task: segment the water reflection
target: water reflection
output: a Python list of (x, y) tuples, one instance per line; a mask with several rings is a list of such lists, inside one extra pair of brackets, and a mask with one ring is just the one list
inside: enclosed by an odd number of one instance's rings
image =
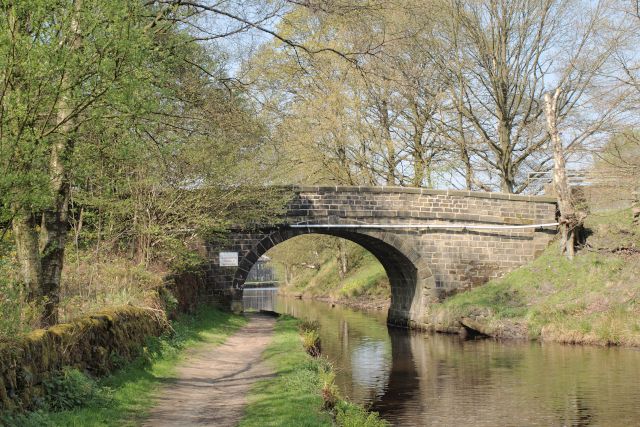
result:
[(636, 404), (640, 393), (640, 352), (626, 349), (607, 349), (517, 342), (467, 341), (451, 336), (422, 334), (386, 326), (384, 313), (365, 313), (317, 302), (278, 298), (273, 301), (276, 311), (302, 318), (320, 320), (323, 351), (334, 363), (339, 373), (336, 381), (345, 394), (355, 401), (370, 405), (395, 425), (469, 425), (484, 426), (507, 425), (571, 425), (576, 426), (599, 425), (636, 425), (640, 423), (640, 406)]

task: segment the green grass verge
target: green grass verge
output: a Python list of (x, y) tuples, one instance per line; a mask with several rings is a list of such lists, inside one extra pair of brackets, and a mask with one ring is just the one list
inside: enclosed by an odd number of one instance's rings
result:
[(341, 426), (375, 427), (388, 425), (375, 414), (368, 412), (359, 406), (342, 400), (338, 401), (333, 413), (323, 410), (324, 401), (323, 392), (329, 382), (329, 388), (335, 391), (335, 387), (332, 383), (332, 373), (330, 365), (325, 359), (310, 357), (303, 349), (298, 328), (300, 321), (289, 316), (281, 316), (276, 323), (274, 337), (263, 356), (273, 367), (275, 376), (257, 383), (253, 387), (249, 396), (249, 403), (239, 427), (286, 426), (313, 427), (318, 426), (331, 426), (337, 424)]
[(517, 324), (527, 329), (529, 337), (561, 342), (606, 345), (619, 345), (640, 346), (640, 259), (637, 254), (618, 254), (619, 247), (635, 249), (640, 248), (640, 231), (632, 225), (630, 210), (591, 215), (585, 224), (591, 235), (587, 241), (592, 250), (583, 250), (571, 261), (560, 255), (557, 242), (553, 243), (538, 259), (498, 280), (494, 280), (483, 286), (457, 295), (434, 307), (434, 316), (448, 319), (466, 317), (480, 319), (488, 331), (510, 330), (509, 324)]
[[(77, 409), (60, 412), (37, 411), (17, 418), (5, 419), (5, 424), (28, 427), (35, 426), (72, 426), (82, 427), (105, 426), (138, 426), (144, 419), (148, 411), (155, 402), (154, 393), (159, 387), (174, 378), (177, 364), (183, 359), (185, 350), (206, 344), (220, 344), (230, 335), (247, 322), (245, 318), (203, 306), (194, 316), (183, 315), (171, 324), (176, 332), (172, 336), (150, 339), (143, 356), (111, 375), (102, 379), (98, 383), (100, 397), (91, 404)], [(0, 418), (0, 426), (4, 422)]]

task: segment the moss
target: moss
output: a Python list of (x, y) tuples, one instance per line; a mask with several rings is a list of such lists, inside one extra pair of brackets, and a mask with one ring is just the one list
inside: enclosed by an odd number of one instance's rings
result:
[(70, 323), (56, 325), (50, 328), (35, 330), (23, 337), (14, 339), (0, 344), (0, 410), (33, 408), (42, 394), (43, 381), (66, 366), (72, 366), (97, 376), (106, 374), (114, 368), (113, 359), (130, 360), (142, 352), (147, 338), (151, 336), (158, 336), (165, 332), (168, 325), (163, 315), (151, 310), (127, 306), (103, 311), (95, 315), (83, 317)]

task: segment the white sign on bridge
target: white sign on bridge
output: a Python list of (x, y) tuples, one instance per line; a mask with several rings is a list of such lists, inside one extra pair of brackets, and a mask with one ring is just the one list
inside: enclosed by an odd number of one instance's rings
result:
[(219, 255), (219, 265), (222, 267), (237, 267), (238, 265), (238, 252), (220, 252)]

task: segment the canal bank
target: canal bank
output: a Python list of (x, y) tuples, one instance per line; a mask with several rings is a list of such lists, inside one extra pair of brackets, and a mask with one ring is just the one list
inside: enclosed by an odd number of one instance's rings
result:
[(594, 213), (585, 220), (585, 239), (580, 250), (572, 261), (560, 255), (557, 242), (552, 243), (538, 259), (498, 279), (469, 291), (460, 293), (432, 307), (426, 321), (432, 330), (443, 332), (474, 332), (501, 339), (526, 339), (573, 344), (640, 347), (640, 227), (633, 222), (632, 210), (625, 210)]
[(205, 347), (212, 351), (247, 323), (245, 318), (220, 311), (210, 307), (202, 306), (193, 314), (183, 314), (171, 323), (173, 332), (158, 338), (149, 337), (142, 355), (130, 363), (118, 359), (121, 368), (108, 376), (97, 380), (78, 370), (66, 370), (64, 374), (52, 377), (48, 387), (54, 392), (40, 401), (41, 407), (36, 411), (24, 413), (0, 413), (0, 426), (14, 427), (131, 426), (141, 425), (145, 420), (150, 410), (157, 402), (157, 393), (163, 386), (177, 379), (177, 368), (182, 364), (189, 353)]
[[(537, 259), (499, 278), (470, 289), (460, 290), (439, 303), (429, 303), (419, 326), (432, 332), (480, 335), (501, 339), (533, 340), (574, 344), (640, 347), (640, 227), (634, 222), (632, 209), (592, 212), (585, 220), (579, 251), (573, 260), (569, 260), (560, 254), (557, 242), (552, 242)], [(345, 252), (348, 268), (343, 270), (333, 246), (327, 245), (319, 249), (312, 246), (315, 255), (304, 262), (305, 268), (289, 268), (287, 283), (279, 288), (283, 295), (368, 310), (374, 309), (386, 312), (391, 298), (388, 280), (381, 264), (361, 247), (350, 244)], [(308, 240), (292, 243), (295, 254), (304, 252)], [(274, 259), (287, 258), (275, 252)]]
[(337, 374), (335, 381), (344, 396), (379, 413), (381, 417), (395, 425), (578, 425), (586, 420), (595, 425), (633, 425), (640, 415), (635, 399), (640, 393), (640, 352), (622, 348), (603, 348), (528, 341), (465, 340), (456, 335), (430, 334), (388, 327), (385, 314), (377, 311), (365, 312), (319, 302), (279, 297), (272, 291), (275, 311), (319, 322), (323, 353), (332, 363)]
[(388, 425), (378, 415), (365, 410), (363, 406), (351, 403), (344, 398), (334, 382), (339, 374), (328, 360), (322, 357), (311, 357), (303, 348), (301, 336), (305, 331), (300, 329), (301, 321), (286, 315), (278, 318), (273, 339), (263, 354), (263, 359), (272, 369), (274, 374), (256, 383), (249, 393), (247, 406), (239, 427), (285, 426), (341, 426), (382, 427)]

